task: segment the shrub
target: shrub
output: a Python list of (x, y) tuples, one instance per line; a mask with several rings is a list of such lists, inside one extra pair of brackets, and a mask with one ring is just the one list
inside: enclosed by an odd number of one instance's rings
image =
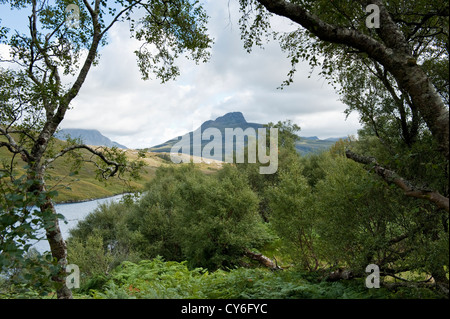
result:
[(149, 244), (146, 256), (151, 257), (158, 254), (169, 260), (187, 260), (190, 267), (204, 267), (210, 269), (216, 269), (222, 267), (228, 267), (238, 264), (246, 248), (260, 247), (268, 240), (268, 236), (262, 226), (260, 217), (257, 212), (258, 206), (258, 199), (249, 187), (244, 177), (239, 174), (235, 168), (227, 166), (216, 175), (206, 175), (192, 166), (183, 166), (179, 168), (164, 168), (159, 170), (155, 179), (149, 186), (146, 194), (137, 207), (130, 223), (132, 229), (139, 231)]
[[(215, 175), (207, 175), (190, 165), (176, 167), (160, 168), (152, 182), (148, 185), (144, 194), (138, 203), (132, 204), (119, 203), (100, 206), (96, 211), (88, 216), (72, 231), (69, 246), (83, 245), (94, 232), (102, 242), (102, 249), (106, 259), (114, 258), (109, 263), (116, 263), (126, 260), (136, 261), (143, 258), (149, 259), (161, 256), (167, 260), (180, 261), (186, 260), (190, 268), (202, 267), (212, 269), (231, 267), (238, 264), (243, 256), (246, 248), (260, 248), (270, 239), (258, 213), (258, 198), (248, 185), (246, 180), (234, 167), (227, 166)], [(86, 252), (82, 259), (90, 259)]]

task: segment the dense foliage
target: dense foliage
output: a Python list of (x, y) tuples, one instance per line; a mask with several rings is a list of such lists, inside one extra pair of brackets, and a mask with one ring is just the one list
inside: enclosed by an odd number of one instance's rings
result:
[[(218, 285), (215, 292), (199, 292), (193, 288), (155, 292), (158, 282), (146, 281), (141, 285), (136, 283), (139, 277), (122, 282), (106, 275), (118, 266), (113, 272), (134, 271), (147, 263), (156, 263), (155, 258), (181, 262), (189, 273), (189, 285), (208, 285), (208, 281), (222, 274), (228, 279), (247, 271), (257, 275), (263, 286), (266, 279), (283, 281), (281, 290), (293, 288), (285, 297), (328, 297), (337, 286), (343, 289), (341, 297), (393, 297), (391, 289), (372, 293), (352, 285), (356, 283), (364, 288), (363, 281), (332, 285), (325, 281), (333, 270), (349, 269), (354, 278), (365, 278), (365, 266), (373, 263), (380, 267), (385, 284), (389, 286), (390, 278), (400, 277), (418, 283), (411, 291), (433, 295), (439, 293), (421, 289), (419, 283), (432, 277), (435, 283), (445, 283), (448, 278), (448, 230), (436, 214), (432, 214), (433, 206), (429, 203), (406, 197), (398, 189), (389, 186), (379, 177), (365, 170), (363, 166), (347, 159), (341, 149), (350, 143), (341, 141), (329, 152), (309, 157), (301, 157), (288, 145), (280, 153), (281, 169), (273, 176), (254, 178), (254, 166), (247, 164), (237, 167), (227, 166), (216, 174), (206, 175), (191, 165), (162, 168), (139, 201), (104, 205), (78, 225), (69, 241), (69, 259), (82, 269), (84, 281), (94, 280), (100, 276), (107, 285), (92, 296), (105, 298), (135, 291), (134, 297), (225, 297)], [(248, 248), (262, 251), (275, 257), (282, 266), (296, 268), (283, 271), (285, 275), (269, 275), (260, 268), (250, 270), (257, 265), (244, 256)], [(294, 281), (307, 273), (316, 278), (316, 288), (299, 288)], [(253, 295), (246, 291), (248, 297), (271, 297), (261, 290)], [(329, 292), (306, 292), (327, 287)], [(230, 267), (247, 267), (229, 272)], [(233, 291), (232, 297), (245, 296)], [(282, 292), (274, 291), (272, 297), (277, 297)], [(206, 276), (206, 269), (213, 272)], [(154, 261), (140, 263), (150, 259)]]
[(246, 248), (258, 248), (268, 241), (269, 237), (258, 213), (258, 198), (250, 189), (244, 177), (238, 174), (237, 170), (231, 167), (226, 167), (216, 175), (206, 175), (192, 166), (161, 168), (147, 188), (141, 199), (136, 204), (124, 203), (112, 204), (102, 207), (82, 221), (72, 233), (73, 237), (69, 241), (69, 258), (71, 254), (70, 244), (73, 240), (78, 253), (85, 249), (89, 250), (92, 244), (81, 246), (95, 236), (100, 236), (104, 249), (121, 260), (130, 255), (146, 258), (153, 258), (159, 255), (168, 260), (182, 261), (187, 260), (190, 267), (204, 267), (213, 270), (222, 267), (230, 267), (238, 264)]
[(149, 298), (174, 299), (179, 298), (234, 299), (280, 299), (313, 298), (335, 299), (346, 298), (398, 298), (413, 297), (431, 298), (436, 296), (427, 289), (407, 289), (401, 288), (394, 292), (390, 292), (383, 289), (370, 291), (365, 288), (361, 280), (352, 282), (319, 282), (315, 276), (299, 271), (274, 272), (264, 269), (252, 269), (240, 268), (227, 271), (221, 270), (211, 273), (202, 268), (190, 270), (184, 262), (164, 262), (160, 257), (152, 260), (144, 260), (138, 263), (125, 262), (108, 277), (98, 277), (83, 288), (79, 293), (87, 293), (94, 298)]
[[(139, 199), (127, 198), (121, 202), (102, 205), (77, 225), (68, 241), (69, 262), (77, 264), (81, 270), (82, 290), (77, 290), (80, 297), (109, 298), (354, 298), (375, 298), (440, 297), (442, 292), (438, 286), (421, 282), (433, 277), (433, 282), (443, 285), (448, 278), (448, 230), (431, 203), (406, 197), (396, 188), (388, 185), (379, 177), (344, 156), (343, 148), (349, 144), (367, 147), (363, 141), (340, 141), (328, 152), (308, 157), (300, 157), (289, 142), (280, 150), (280, 166), (277, 174), (265, 176), (257, 174), (257, 165), (242, 164), (237, 167), (226, 165), (217, 173), (205, 174), (193, 165), (180, 164), (160, 168)], [(365, 267), (372, 262), (380, 267), (384, 289), (371, 291), (364, 287)], [(284, 270), (274, 272), (262, 268), (254, 261), (245, 256), (246, 250), (259, 251), (277, 260)], [(332, 271), (347, 269), (355, 279), (349, 281), (329, 282)], [(28, 283), (22, 293), (33, 294), (37, 289)], [(396, 283), (395, 277), (407, 279), (410, 283), (404, 286)], [(10, 289), (8, 296), (16, 295)]]
[[(45, 239), (45, 234), (41, 230), (49, 224), (56, 218), (65, 218), (61, 215), (56, 216), (50, 211), (40, 211), (37, 207), (48, 198), (55, 195), (54, 191), (43, 193), (29, 191), (31, 185), (40, 181), (27, 179), (26, 176), (10, 176), (7, 171), (0, 171), (0, 193), (5, 195), (0, 197), (0, 236), (0, 278), (7, 278), (8, 286), (7, 290), (9, 295), (23, 294), (25, 287), (32, 287), (39, 290), (42, 295), (56, 286), (49, 279), (60, 271), (60, 267), (49, 253), (39, 254), (31, 247), (35, 241)], [(0, 295), (4, 292), (0, 288)]]
[[(435, 298), (441, 296), (428, 288), (401, 286), (392, 289), (383, 288), (370, 290), (364, 287), (364, 280), (360, 279), (349, 281), (329, 282), (321, 280), (317, 274), (306, 272), (296, 269), (274, 272), (266, 269), (256, 268), (238, 268), (227, 271), (221, 270), (210, 272), (203, 268), (188, 269), (186, 262), (165, 261), (160, 257), (150, 260), (142, 260), (136, 263), (126, 261), (109, 274), (97, 274), (82, 282), (80, 289), (75, 290), (74, 298), (115, 299), (196, 299), (200, 298), (211, 299), (368, 299), (390, 298), (394, 299), (417, 298)], [(38, 289), (28, 289), (27, 291), (4, 297), (39, 298)], [(55, 298), (51, 293), (45, 298)]]

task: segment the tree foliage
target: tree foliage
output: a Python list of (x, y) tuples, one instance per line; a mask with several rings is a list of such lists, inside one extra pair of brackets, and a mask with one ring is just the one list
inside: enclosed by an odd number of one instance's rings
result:
[[(262, 44), (264, 35), (274, 36), (291, 59), (292, 67), (284, 86), (292, 83), (298, 62), (306, 60), (334, 85), (350, 112), (358, 111), (363, 127), (357, 139), (339, 142), (327, 153), (301, 158), (293, 147), (300, 127), (288, 121), (267, 125), (279, 129), (279, 170), (273, 175), (260, 175), (255, 164), (226, 165), (216, 174), (205, 174), (192, 165), (161, 167), (139, 200), (101, 206), (70, 233), (68, 260), (81, 266), (85, 283), (84, 291), (92, 290), (93, 297), (177, 297), (245, 298), (250, 297), (317, 297), (361, 296), (368, 292), (357, 279), (348, 285), (360, 284), (357, 289), (345, 290), (341, 283), (317, 282), (313, 288), (299, 275), (306, 270), (311, 275), (326, 279), (331, 270), (350, 269), (353, 276), (363, 276), (366, 265), (376, 263), (384, 276), (398, 278), (405, 274), (416, 281), (431, 278), (448, 292), (448, 212), (426, 197), (438, 194), (448, 201), (448, 3), (441, 2), (372, 1), (380, 8), (380, 28), (373, 30), (365, 25), (367, 2), (281, 0), (240, 0), (242, 16), (240, 22), (245, 49)], [(164, 82), (178, 75), (175, 59), (187, 52), (197, 62), (207, 59), (210, 42), (205, 26), (207, 16), (196, 1), (116, 1), (113, 5), (101, 1), (76, 3), (80, 9), (79, 28), (71, 28), (65, 23), (67, 2), (7, 1), (13, 8), (30, 8), (29, 35), (0, 28), (0, 38), (11, 47), (11, 59), (19, 68), (1, 70), (0, 146), (12, 153), (12, 161), (4, 163), (0, 178), (1, 238), (1, 267), (17, 269), (16, 278), (29, 280), (36, 288), (46, 284), (32, 278), (30, 269), (41, 269), (36, 273), (53, 276), (55, 283), (62, 283), (61, 272), (67, 261), (65, 241), (61, 238), (50, 191), (45, 188), (45, 172), (57, 158), (72, 155), (75, 167), (87, 159), (97, 166), (100, 178), (128, 174), (134, 177), (140, 162), (128, 163), (122, 151), (95, 149), (72, 140), (62, 149), (53, 148), (52, 137), (99, 56), (99, 48), (106, 43), (106, 32), (117, 22), (128, 21), (132, 35), (144, 43), (136, 53), (143, 78), (148, 79), (151, 71)], [(243, 257), (249, 249), (265, 250), (268, 242), (279, 257), (296, 268), (270, 277), (260, 269), (225, 270), (249, 262)], [(48, 257), (31, 258), (25, 254), (29, 239), (37, 238), (33, 227), (45, 229), (54, 256), (44, 268), (40, 262)], [(287, 17), (299, 25), (298, 29), (288, 33), (271, 33), (270, 13)], [(27, 164), (26, 177), (15, 176), (15, 161), (19, 156)], [(408, 182), (407, 197), (395, 181)], [(59, 286), (58, 297), (70, 297), (71, 293)], [(89, 152), (93, 157), (83, 158), (81, 150)], [(63, 77), (74, 80), (66, 85)]]
[(62, 215), (55, 216), (52, 211), (41, 212), (38, 208), (41, 202), (45, 202), (48, 196), (55, 196), (54, 191), (47, 194), (29, 191), (31, 184), (40, 182), (27, 179), (24, 175), (12, 180), (6, 171), (0, 171), (0, 206), (0, 227), (1, 231), (0, 238), (0, 275), (7, 284), (11, 286), (9, 290), (13, 295), (24, 296), (33, 291), (38, 291), (40, 295), (45, 295), (53, 289), (58, 287), (51, 283), (50, 278), (62, 270), (50, 254), (39, 254), (32, 247), (33, 243), (44, 238), (43, 229), (49, 229), (54, 222), (55, 217), (64, 219)]
[[(393, 275), (406, 271), (430, 273), (436, 280), (444, 283), (449, 281), (445, 274), (448, 268), (448, 218), (445, 214), (437, 213), (433, 205), (426, 203), (419, 203), (412, 199), (405, 197), (397, 188), (386, 185), (380, 177), (371, 174), (358, 164), (337, 153), (325, 153), (317, 157), (307, 158), (300, 158), (281, 169), (279, 182), (268, 194), (272, 211), (271, 224), (283, 240), (292, 257), (307, 269), (342, 267), (351, 269), (354, 275), (362, 275), (367, 265), (372, 263), (378, 265), (384, 275)], [(320, 169), (313, 172), (308, 170), (311, 161), (319, 163)], [(307, 180), (314, 181), (311, 185)]]
[[(440, 183), (448, 178), (448, 147), (449, 143), (448, 96), (449, 85), (448, 68), (448, 45), (449, 5), (444, 1), (373, 1), (369, 2), (269, 0), (241, 0), (241, 24), (244, 47), (248, 49), (255, 45), (263, 45), (264, 35), (273, 35), (290, 58), (292, 67), (283, 86), (291, 84), (299, 61), (307, 61), (313, 68), (319, 68), (319, 74), (335, 87), (343, 102), (348, 106), (346, 113), (358, 112), (362, 123), (369, 134), (376, 136), (389, 154), (384, 160), (401, 175), (417, 183), (417, 188), (434, 183), (438, 179), (440, 185), (431, 189), (448, 198), (448, 187)], [(299, 28), (290, 32), (276, 32), (271, 29), (271, 14), (291, 19)], [(378, 6), (380, 24), (378, 28), (370, 28), (365, 21), (368, 16), (366, 8), (369, 3)], [(440, 170), (436, 179), (436, 170), (430, 176), (422, 173), (424, 166)]]
[(194, 167), (185, 166), (178, 168), (160, 168), (155, 178), (148, 186), (145, 193), (138, 203), (128, 207), (123, 204), (114, 204), (102, 208), (89, 216), (72, 231), (72, 240), (85, 242), (94, 231), (103, 240), (104, 248), (109, 248), (114, 257), (123, 252), (144, 258), (153, 258), (159, 255), (168, 260), (187, 261), (190, 267), (201, 267), (212, 269), (231, 267), (239, 264), (247, 248), (260, 248), (270, 238), (262, 224), (257, 211), (258, 198), (249, 187), (245, 178), (233, 168), (227, 167), (216, 176), (206, 175)]

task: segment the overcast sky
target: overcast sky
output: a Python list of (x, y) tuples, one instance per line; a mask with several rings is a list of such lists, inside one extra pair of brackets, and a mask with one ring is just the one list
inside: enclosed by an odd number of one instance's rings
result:
[[(241, 111), (248, 122), (265, 123), (290, 119), (301, 127), (300, 136), (316, 136), (323, 138), (355, 135), (360, 126), (357, 114), (351, 115), (346, 121), (343, 112), (347, 106), (338, 101), (338, 96), (328, 84), (314, 74), (308, 79), (310, 70), (308, 64), (298, 68), (294, 84), (282, 90), (277, 89), (286, 78), (290, 67), (289, 61), (276, 42), (265, 45), (264, 51), (256, 47), (249, 55), (243, 48), (238, 22), (239, 13), (236, 7), (238, 1), (218, 0), (209, 0), (205, 7), (209, 16), (209, 32), (215, 42), (211, 50), (212, 56), (209, 63), (197, 65), (181, 58), (178, 62), (182, 74), (176, 80), (163, 84), (158, 80), (142, 81), (133, 51), (139, 46), (135, 39), (130, 39), (126, 24), (116, 24), (109, 32), (108, 45), (102, 49), (99, 65), (92, 69), (80, 93), (76, 98), (62, 123), (60, 128), (74, 128), (97, 129), (111, 139), (132, 148), (141, 148), (153, 146), (197, 128), (203, 121), (212, 120), (228, 112)], [(277, 29), (291, 27), (288, 20), (276, 18)]]

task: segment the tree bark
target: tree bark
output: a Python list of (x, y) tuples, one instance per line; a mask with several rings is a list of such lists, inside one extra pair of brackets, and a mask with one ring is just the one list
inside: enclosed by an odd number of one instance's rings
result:
[[(89, 49), (87, 57), (75, 81), (72, 86), (64, 96), (58, 96), (59, 92), (55, 92), (56, 100), (60, 102), (56, 105), (45, 104), (46, 114), (46, 121), (37, 139), (32, 148), (27, 162), (30, 164), (29, 178), (40, 181), (38, 192), (46, 193), (44, 176), (45, 170), (48, 163), (43, 163), (43, 158), (52, 137), (65, 116), (71, 102), (78, 94), (94, 61), (100, 41), (103, 35), (99, 32), (101, 27), (98, 20), (98, 12), (99, 0), (95, 0), (95, 10), (92, 9), (87, 1), (84, 2), (88, 9), (93, 20), (93, 36), (91, 45)], [(49, 210), (55, 215), (53, 222), (46, 229), (46, 236), (50, 246), (51, 253), (61, 267), (61, 272), (52, 278), (58, 284), (57, 295), (58, 299), (72, 299), (72, 294), (65, 283), (65, 269), (67, 265), (67, 247), (61, 232), (55, 208), (51, 198), (47, 198), (45, 203), (40, 208), (42, 213)], [(33, 2), (33, 11), (34, 21), (36, 21), (36, 3)], [(46, 52), (42, 52), (47, 62), (50, 60)], [(34, 34), (33, 40), (39, 45)], [(55, 66), (55, 73), (58, 78), (57, 70)], [(29, 76), (33, 78), (32, 71)], [(49, 68), (52, 66), (49, 61)]]
[[(42, 212), (50, 211), (55, 216), (52, 225), (46, 229), (46, 236), (50, 246), (50, 250), (53, 258), (55, 258), (58, 264), (61, 268), (60, 272), (52, 277), (52, 280), (58, 285), (57, 292), (57, 299), (73, 299), (71, 290), (67, 286), (65, 280), (66, 276), (67, 256), (67, 248), (65, 240), (64, 240), (59, 226), (59, 222), (56, 216), (56, 210), (51, 198), (47, 198), (46, 203), (40, 206), (41, 213)], [(41, 192), (45, 192), (45, 185), (42, 184)]]
[(248, 249), (246, 249), (245, 254), (248, 257), (259, 262), (266, 267), (271, 269), (274, 270), (278, 270), (282, 269), (282, 268), (278, 266), (276, 262), (273, 261), (269, 258), (265, 256), (260, 253), (255, 253), (251, 251)]

